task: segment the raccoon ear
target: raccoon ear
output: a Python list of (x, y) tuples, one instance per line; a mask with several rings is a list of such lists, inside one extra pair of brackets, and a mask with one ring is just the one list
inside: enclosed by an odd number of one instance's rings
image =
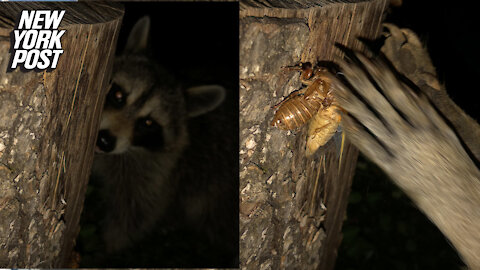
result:
[(123, 52), (123, 54), (127, 54), (144, 52), (147, 48), (149, 38), (150, 26), (150, 16), (144, 16), (138, 20), (132, 29), (128, 37), (127, 43)]
[(226, 91), (222, 86), (216, 85), (204, 85), (187, 89), (186, 94), (186, 99), (188, 114), (189, 117), (195, 117), (203, 114), (213, 110), (219, 106), (224, 100)]

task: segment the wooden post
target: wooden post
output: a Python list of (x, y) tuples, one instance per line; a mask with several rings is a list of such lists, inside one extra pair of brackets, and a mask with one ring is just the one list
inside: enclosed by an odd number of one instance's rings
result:
[(295, 131), (283, 131), (270, 126), (275, 111), (271, 108), (294, 90), (301, 88), (298, 72), (283, 73), (281, 67), (307, 62), (330, 61), (342, 53), (333, 46), (336, 41), (351, 48), (362, 50), (364, 46), (355, 38), (360, 37), (372, 39), (378, 37), (384, 12), (388, 4), (387, 0), (377, 0), (361, 2), (353, 1), (296, 1), (287, 3), (282, 1), (252, 1), (241, 1), (240, 8), (240, 242), (240, 259), (242, 269), (333, 269), (338, 247), (341, 241), (341, 228), (345, 213), (358, 151), (346, 140), (342, 156), (341, 167), (339, 166), (341, 137), (340, 131), (312, 157), (306, 158), (305, 151), (307, 125)]
[[(79, 228), (79, 221), (91, 165), (99, 120), (110, 76), (116, 42), (124, 8), (118, 4), (94, 3), (1, 3), (0, 8), (0, 267), (47, 268), (67, 267)], [(43, 9), (67, 10), (59, 28), (67, 31), (60, 40), (64, 51), (60, 57), (57, 68), (50, 72), (23, 72), (18, 68), (12, 72), (6, 73), (10, 55), (10, 34), (22, 9), (36, 10)]]

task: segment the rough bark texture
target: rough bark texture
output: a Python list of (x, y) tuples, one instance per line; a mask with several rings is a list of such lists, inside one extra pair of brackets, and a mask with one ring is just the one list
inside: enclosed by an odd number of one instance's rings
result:
[[(109, 79), (116, 41), (123, 13), (123, 6), (100, 3), (83, 4), (75, 3), (42, 4), (38, 3), (22, 4), (4, 3), (0, 6), (0, 267), (35, 267), (46, 268), (67, 266), (79, 228), (78, 224), (93, 156), (93, 149), (98, 127), (98, 121)], [(55, 70), (51, 72), (21, 72), (18, 68), (10, 73), (6, 72), (10, 56), (10, 34), (18, 15), (22, 9), (65, 9), (66, 13), (59, 28), (67, 30), (61, 39), (64, 52)]]
[[(358, 151), (347, 141), (344, 148), (340, 170), (339, 163), (341, 132), (337, 134), (312, 157), (305, 158), (305, 150), (307, 126), (294, 131), (285, 132), (269, 126), (275, 112), (271, 107), (279, 102), (292, 91), (300, 88), (299, 72), (283, 73), (281, 66), (289, 66), (304, 62), (330, 61), (342, 53), (333, 46), (336, 41), (351, 48), (362, 50), (362, 44), (355, 38), (362, 37), (372, 39), (378, 36), (388, 0), (375, 0), (335, 3), (328, 1), (296, 1), (287, 3), (279, 1), (245, 1), (240, 4), (240, 242), (240, 259), (242, 269), (333, 269), (338, 247), (341, 241), (341, 229)], [(324, 168), (322, 160), (324, 156), (326, 162)]]

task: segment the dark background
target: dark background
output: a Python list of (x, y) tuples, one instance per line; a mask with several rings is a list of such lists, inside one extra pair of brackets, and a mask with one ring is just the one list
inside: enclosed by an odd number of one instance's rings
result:
[(158, 229), (143, 241), (124, 253), (107, 256), (102, 249), (98, 212), (101, 198), (95, 186), (90, 185), (82, 218), (82, 228), (79, 235), (77, 249), (82, 259), (79, 267), (233, 267), (238, 265), (238, 82), (238, 3), (197, 3), (127, 2), (117, 47), (117, 55), (121, 53), (126, 43), (129, 32), (138, 19), (146, 15), (150, 16), (151, 21), (150, 38), (151, 57), (161, 65), (167, 67), (186, 88), (206, 84), (218, 84), (226, 87), (227, 95), (222, 105), (210, 113), (189, 120), (190, 145), (183, 156), (189, 157), (180, 161), (183, 173), (191, 175), (196, 178), (190, 183), (180, 185), (186, 192), (190, 192), (204, 181), (210, 182), (213, 189), (218, 182), (226, 189), (217, 204), (231, 206), (226, 214), (217, 213), (213, 226), (223, 225), (218, 233), (223, 241), (218, 245), (208, 245), (206, 236), (178, 226)]
[[(207, 2), (185, 3), (159, 2), (125, 2), (125, 13), (118, 42), (117, 54), (121, 53), (125, 44), (130, 30), (138, 19), (146, 15), (151, 17), (151, 50), (153, 55), (160, 64), (168, 67), (186, 86), (213, 83), (219, 84), (219, 80), (223, 83), (227, 83), (226, 88), (233, 89), (238, 89), (238, 66), (238, 3), (218, 3)], [(232, 91), (232, 94), (238, 95), (238, 91)]]
[[(463, 264), (453, 248), (442, 234), (388, 178), (377, 166), (361, 156), (358, 163), (347, 212), (347, 219), (343, 226), (344, 239), (339, 251), (336, 269), (460, 269)], [(480, 76), (480, 54), (478, 49), (479, 39), (479, 31), (478, 12), (466, 2), (450, 2), (447, 6), (438, 1), (420, 1), (406, 0), (401, 7), (391, 9), (386, 21), (396, 24), (402, 28), (409, 28), (416, 32), (427, 47), (441, 81), (445, 83), (447, 91), (452, 99), (471, 116), (478, 121), (479, 113), (477, 95), (478, 88), (477, 81)]]

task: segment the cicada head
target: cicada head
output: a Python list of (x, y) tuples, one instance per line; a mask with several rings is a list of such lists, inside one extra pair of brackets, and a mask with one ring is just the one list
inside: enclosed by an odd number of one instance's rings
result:
[(307, 63), (301, 63), (300, 66), (302, 71), (301, 78), (305, 80), (310, 79), (312, 76), (314, 71), (313, 68), (312, 64), (309, 62), (305, 62)]

